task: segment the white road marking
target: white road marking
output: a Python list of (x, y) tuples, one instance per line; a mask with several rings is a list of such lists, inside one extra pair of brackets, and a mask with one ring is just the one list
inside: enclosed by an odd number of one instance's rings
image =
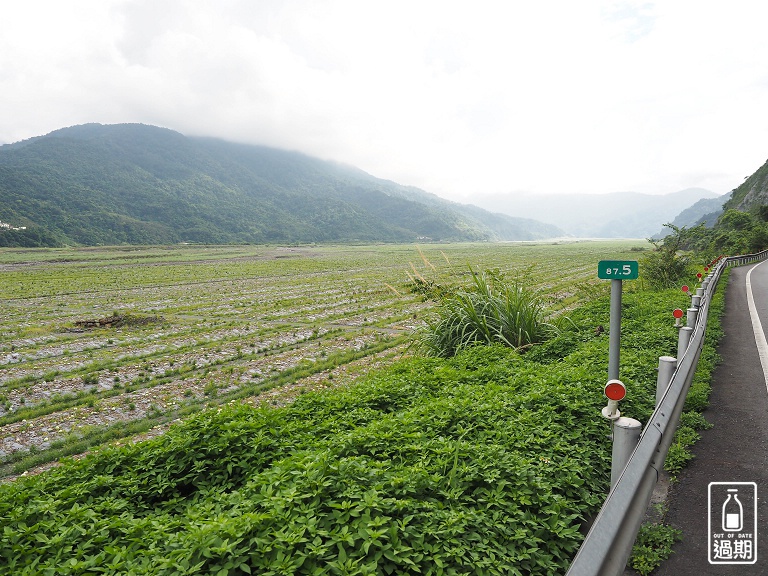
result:
[(762, 324), (757, 312), (757, 309), (752, 291), (751, 282), (751, 274), (756, 268), (765, 262), (765, 261), (752, 267), (746, 275), (746, 289), (748, 305), (754, 334), (755, 340), (757, 347), (766, 385), (768, 391), (768, 342), (762, 327)]

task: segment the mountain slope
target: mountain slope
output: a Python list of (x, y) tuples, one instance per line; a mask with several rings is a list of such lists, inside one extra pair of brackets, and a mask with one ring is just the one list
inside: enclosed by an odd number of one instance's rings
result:
[(401, 242), (427, 238), (437, 240), (523, 240), (563, 235), (557, 228), (451, 203), (416, 189), (381, 180), (356, 169), (312, 158), (298, 153), (203, 138), (189, 138), (168, 129), (136, 124), (106, 125), (90, 124), (67, 128), (15, 144), (0, 147), (0, 221), (27, 228), (26, 232), (0, 232), (0, 244), (10, 245), (15, 237), (38, 245), (200, 242), (207, 243), (251, 242)]
[[(711, 228), (722, 213), (724, 204), (730, 199), (731, 193), (726, 194), (715, 198), (705, 198), (698, 201), (678, 214), (671, 223), (678, 228), (687, 227), (692, 227), (702, 223)], [(669, 228), (665, 228), (653, 236), (653, 238), (662, 238), (672, 232)]]
[[(762, 165), (739, 186), (725, 195), (712, 199), (703, 199), (678, 215), (672, 223), (679, 227), (686, 226), (691, 226), (701, 223), (705, 223), (707, 227), (713, 227), (726, 210), (735, 210), (745, 212), (756, 211), (758, 207), (768, 205), (768, 161)], [(664, 236), (669, 231), (665, 231), (656, 237)]]
[(739, 186), (734, 190), (731, 198), (724, 206), (725, 210), (732, 209), (743, 211), (748, 211), (753, 208), (763, 205), (768, 205), (768, 160), (767, 162), (762, 166)]

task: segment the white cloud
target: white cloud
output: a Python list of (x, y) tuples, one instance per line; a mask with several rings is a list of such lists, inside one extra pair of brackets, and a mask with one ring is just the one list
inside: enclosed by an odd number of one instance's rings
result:
[(15, 5), (0, 23), (0, 141), (14, 141), (80, 122), (147, 122), (181, 131), (278, 146), (354, 164), (374, 174), (460, 200), (482, 193), (608, 191), (672, 192), (688, 186), (702, 186), (725, 193), (764, 161), (768, 121), (762, 113), (768, 90), (768, 74), (764, 66), (768, 40), (761, 30), (768, 8), (747, 0), (723, 4), (688, 0), (640, 1), (531, 2), (482, 0), (469, 4), (423, 1), (292, 0), (257, 2), (242, 0), (82, 0), (64, 3), (53, 0), (29, 0)]

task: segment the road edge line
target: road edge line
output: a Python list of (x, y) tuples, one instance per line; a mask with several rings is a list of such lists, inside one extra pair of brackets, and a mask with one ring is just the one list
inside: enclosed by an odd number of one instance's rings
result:
[(751, 274), (756, 268), (765, 262), (765, 261), (752, 267), (748, 272), (746, 276), (746, 289), (747, 301), (755, 340), (764, 376), (767, 393), (768, 391), (768, 345), (757, 310), (752, 290), (751, 281)]

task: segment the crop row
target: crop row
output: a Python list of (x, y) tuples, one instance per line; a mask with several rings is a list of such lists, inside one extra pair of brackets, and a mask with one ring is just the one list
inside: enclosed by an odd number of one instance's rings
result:
[(332, 375), (349, 363), (364, 365), (367, 357), (406, 353), (412, 332), (420, 326), (432, 303), (409, 291), (408, 274), (417, 273), (435, 282), (450, 285), (466, 281), (469, 269), (497, 269), (540, 287), (557, 306), (570, 306), (604, 288), (595, 279), (596, 260), (629, 254), (635, 243), (593, 243), (544, 245), (361, 246), (357, 247), (166, 247), (0, 251), (2, 310), (0, 322), (0, 457), (20, 471), (46, 458), (36, 452), (58, 448), (56, 455), (75, 452), (100, 441), (98, 431), (111, 430), (109, 437), (129, 434), (175, 420), (206, 405), (262, 395), (272, 389), (306, 382), (309, 388), (337, 385)]

